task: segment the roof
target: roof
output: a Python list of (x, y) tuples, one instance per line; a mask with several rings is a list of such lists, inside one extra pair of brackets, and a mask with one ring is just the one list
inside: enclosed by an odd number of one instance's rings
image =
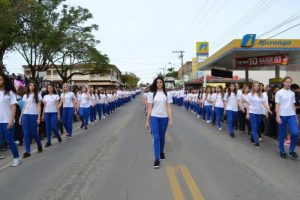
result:
[[(236, 70), (235, 61), (236, 58), (250, 57), (257, 56), (266, 56), (282, 54), (287, 54), (289, 57), (289, 62), (288, 66), (281, 66), (281, 68), (286, 68), (290, 70), (300, 70), (300, 39), (259, 39), (255, 40), (254, 45), (250, 47), (241, 47), (242, 40), (240, 39), (233, 40), (211, 56), (209, 57), (201, 63), (199, 63), (199, 69), (202, 70), (210, 69), (214, 67), (224, 68), (227, 69)], [(265, 70), (274, 70), (274, 68), (267, 66), (262, 66), (264, 67), (250, 68), (248, 69), (253, 70), (262, 69)]]

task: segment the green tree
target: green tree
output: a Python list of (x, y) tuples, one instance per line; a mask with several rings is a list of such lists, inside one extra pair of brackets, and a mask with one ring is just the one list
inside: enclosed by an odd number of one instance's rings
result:
[(83, 26), (87, 21), (93, 17), (89, 10), (81, 7), (75, 7), (64, 5), (62, 9), (58, 14), (54, 21), (53, 29), (49, 36), (51, 43), (50, 49), (55, 51), (49, 59), (52, 65), (56, 70), (63, 82), (66, 82), (75, 75), (84, 75), (97, 73), (100, 74), (108, 73), (110, 68), (108, 56), (104, 55), (94, 47), (100, 42), (95, 39), (92, 31), (98, 30), (98, 26), (94, 24), (86, 26)]
[(55, 40), (53, 32), (55, 29), (56, 22), (59, 15), (59, 8), (64, 1), (65, 0), (39, 0), (37, 1), (33, 1), (29, 11), (28, 11), (18, 19), (18, 23), (20, 27), (20, 34), (17, 39), (16, 49), (25, 60), (28, 66), (31, 71), (32, 79), (38, 78), (38, 73), (47, 70), (50, 66), (50, 58), (52, 58), (57, 51), (57, 47), (54, 47)]
[(4, 56), (6, 52), (12, 49), (16, 41), (17, 36), (20, 34), (20, 27), (18, 21), (30, 8), (30, 5), (32, 5), (32, 1), (28, 0), (0, 0), (0, 71), (6, 71), (3, 61)]
[(171, 67), (167, 69), (168, 74), (167, 72), (166, 77), (172, 77), (177, 79), (178, 77), (178, 71), (175, 71), (175, 68)]
[(122, 82), (126, 85), (126, 87), (131, 89), (137, 87), (138, 83), (140, 80), (140, 78), (135, 75), (136, 74), (129, 72), (127, 72), (123, 74), (122, 73), (121, 78)]

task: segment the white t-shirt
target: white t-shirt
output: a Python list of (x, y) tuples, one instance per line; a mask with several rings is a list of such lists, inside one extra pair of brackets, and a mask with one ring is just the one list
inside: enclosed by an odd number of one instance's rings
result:
[(293, 91), (289, 90), (287, 90), (283, 88), (276, 93), (275, 98), (275, 102), (279, 104), (280, 104), (280, 110), (279, 112), (280, 116), (291, 116), (295, 115), (295, 112), (293, 108), (295, 103), (295, 94)]
[[(30, 93), (28, 98), (27, 99), (27, 94), (24, 95), (22, 101), (23, 99), (23, 114), (38, 115), (38, 102), (37, 104), (34, 98), (34, 93)], [(40, 93), (38, 96), (39, 101), (43, 100), (42, 99), (42, 97)]]
[(11, 91), (6, 95), (4, 95), (4, 91), (0, 91), (0, 123), (9, 123), (11, 115), (11, 108), (10, 106), (17, 103), (16, 95), (15, 93)]
[(79, 107), (85, 108), (89, 108), (90, 106), (89, 99), (90, 101), (90, 95), (86, 93), (81, 93), (83, 94), (78, 95), (78, 100), (80, 104), (79, 103)]
[(45, 108), (44, 112), (47, 113), (56, 113), (57, 111), (56, 103), (59, 101), (59, 96), (56, 94), (48, 95), (50, 94), (46, 95), (45, 95), (43, 99), (44, 105), (45, 103)]
[(250, 94), (248, 94), (246, 99), (249, 105), (249, 113), (256, 114), (265, 114), (265, 110), (263, 108), (262, 110), (263, 102), (264, 100), (262, 96), (260, 97), (256, 94), (248, 93)]
[(66, 108), (70, 108), (74, 107), (73, 100), (76, 99), (76, 98), (73, 92), (68, 92), (66, 93), (62, 93), (61, 95), (61, 99), (63, 102), (63, 107)]
[(94, 94), (90, 94), (90, 98), (91, 97), (89, 100), (90, 106), (94, 106), (95, 102), (95, 95)]
[(222, 98), (222, 94), (220, 93), (215, 95), (214, 94), (213, 98), (215, 102), (215, 107), (218, 108), (224, 108), (224, 103)]
[(172, 101), (172, 97), (168, 92), (166, 97), (165, 93), (162, 91), (157, 91), (157, 92), (154, 98), (153, 97), (153, 93), (150, 94), (152, 95), (148, 95), (148, 102), (152, 104), (153, 104), (151, 115), (151, 116), (156, 117), (162, 117), (160, 118), (168, 117), (167, 108), (167, 104), (174, 102)]
[(223, 100), (227, 102), (226, 110), (233, 111), (237, 112), (238, 110), (238, 100), (241, 100), (238, 98), (241, 98), (241, 96), (237, 95), (232, 92), (230, 96), (229, 97), (228, 93), (225, 93), (224, 98)]

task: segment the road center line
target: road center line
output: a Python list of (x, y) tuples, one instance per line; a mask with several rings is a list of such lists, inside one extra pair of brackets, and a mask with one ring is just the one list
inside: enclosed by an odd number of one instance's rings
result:
[(179, 167), (181, 172), (188, 187), (191, 193), (194, 200), (204, 200), (204, 198), (196, 182), (189, 171), (187, 167), (183, 165), (180, 165)]
[(176, 175), (175, 170), (173, 166), (173, 165), (168, 164), (167, 168), (167, 172), (171, 188), (174, 200), (183, 200), (185, 199), (180, 185)]

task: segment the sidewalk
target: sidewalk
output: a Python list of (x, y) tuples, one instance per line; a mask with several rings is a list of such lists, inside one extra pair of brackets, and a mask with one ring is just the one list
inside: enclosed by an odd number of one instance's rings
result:
[[(13, 158), (10, 150), (8, 147), (7, 151), (1, 151), (0, 154), (1, 155), (5, 156), (5, 158), (0, 160), (0, 173), (3, 169), (4, 170), (9, 167), (11, 167), (11, 165)], [(79, 130), (80, 130), (81, 121), (78, 122), (74, 122), (73, 127), (73, 136), (80, 134)], [(22, 159), (24, 152), (24, 143), (23, 146), (21, 146), (17, 145), (19, 151), (19, 155), (21, 160), (21, 164), (22, 166), (22, 162), (26, 162), (27, 159)], [(31, 146), (31, 157), (38, 153), (37, 148), (37, 146), (34, 142)], [(47, 140), (45, 137), (44, 140), (41, 141), (43, 146), (43, 152), (40, 154), (44, 154), (47, 152), (47, 148), (44, 148), (45, 145)], [(67, 141), (66, 135), (66, 131), (64, 129), (64, 133), (62, 136), (62, 142), (63, 144), (66, 140)], [(55, 138), (53, 139), (52, 140), (52, 145), (54, 145), (58, 143), (57, 139)], [(29, 157), (28, 159), (30, 159)]]

